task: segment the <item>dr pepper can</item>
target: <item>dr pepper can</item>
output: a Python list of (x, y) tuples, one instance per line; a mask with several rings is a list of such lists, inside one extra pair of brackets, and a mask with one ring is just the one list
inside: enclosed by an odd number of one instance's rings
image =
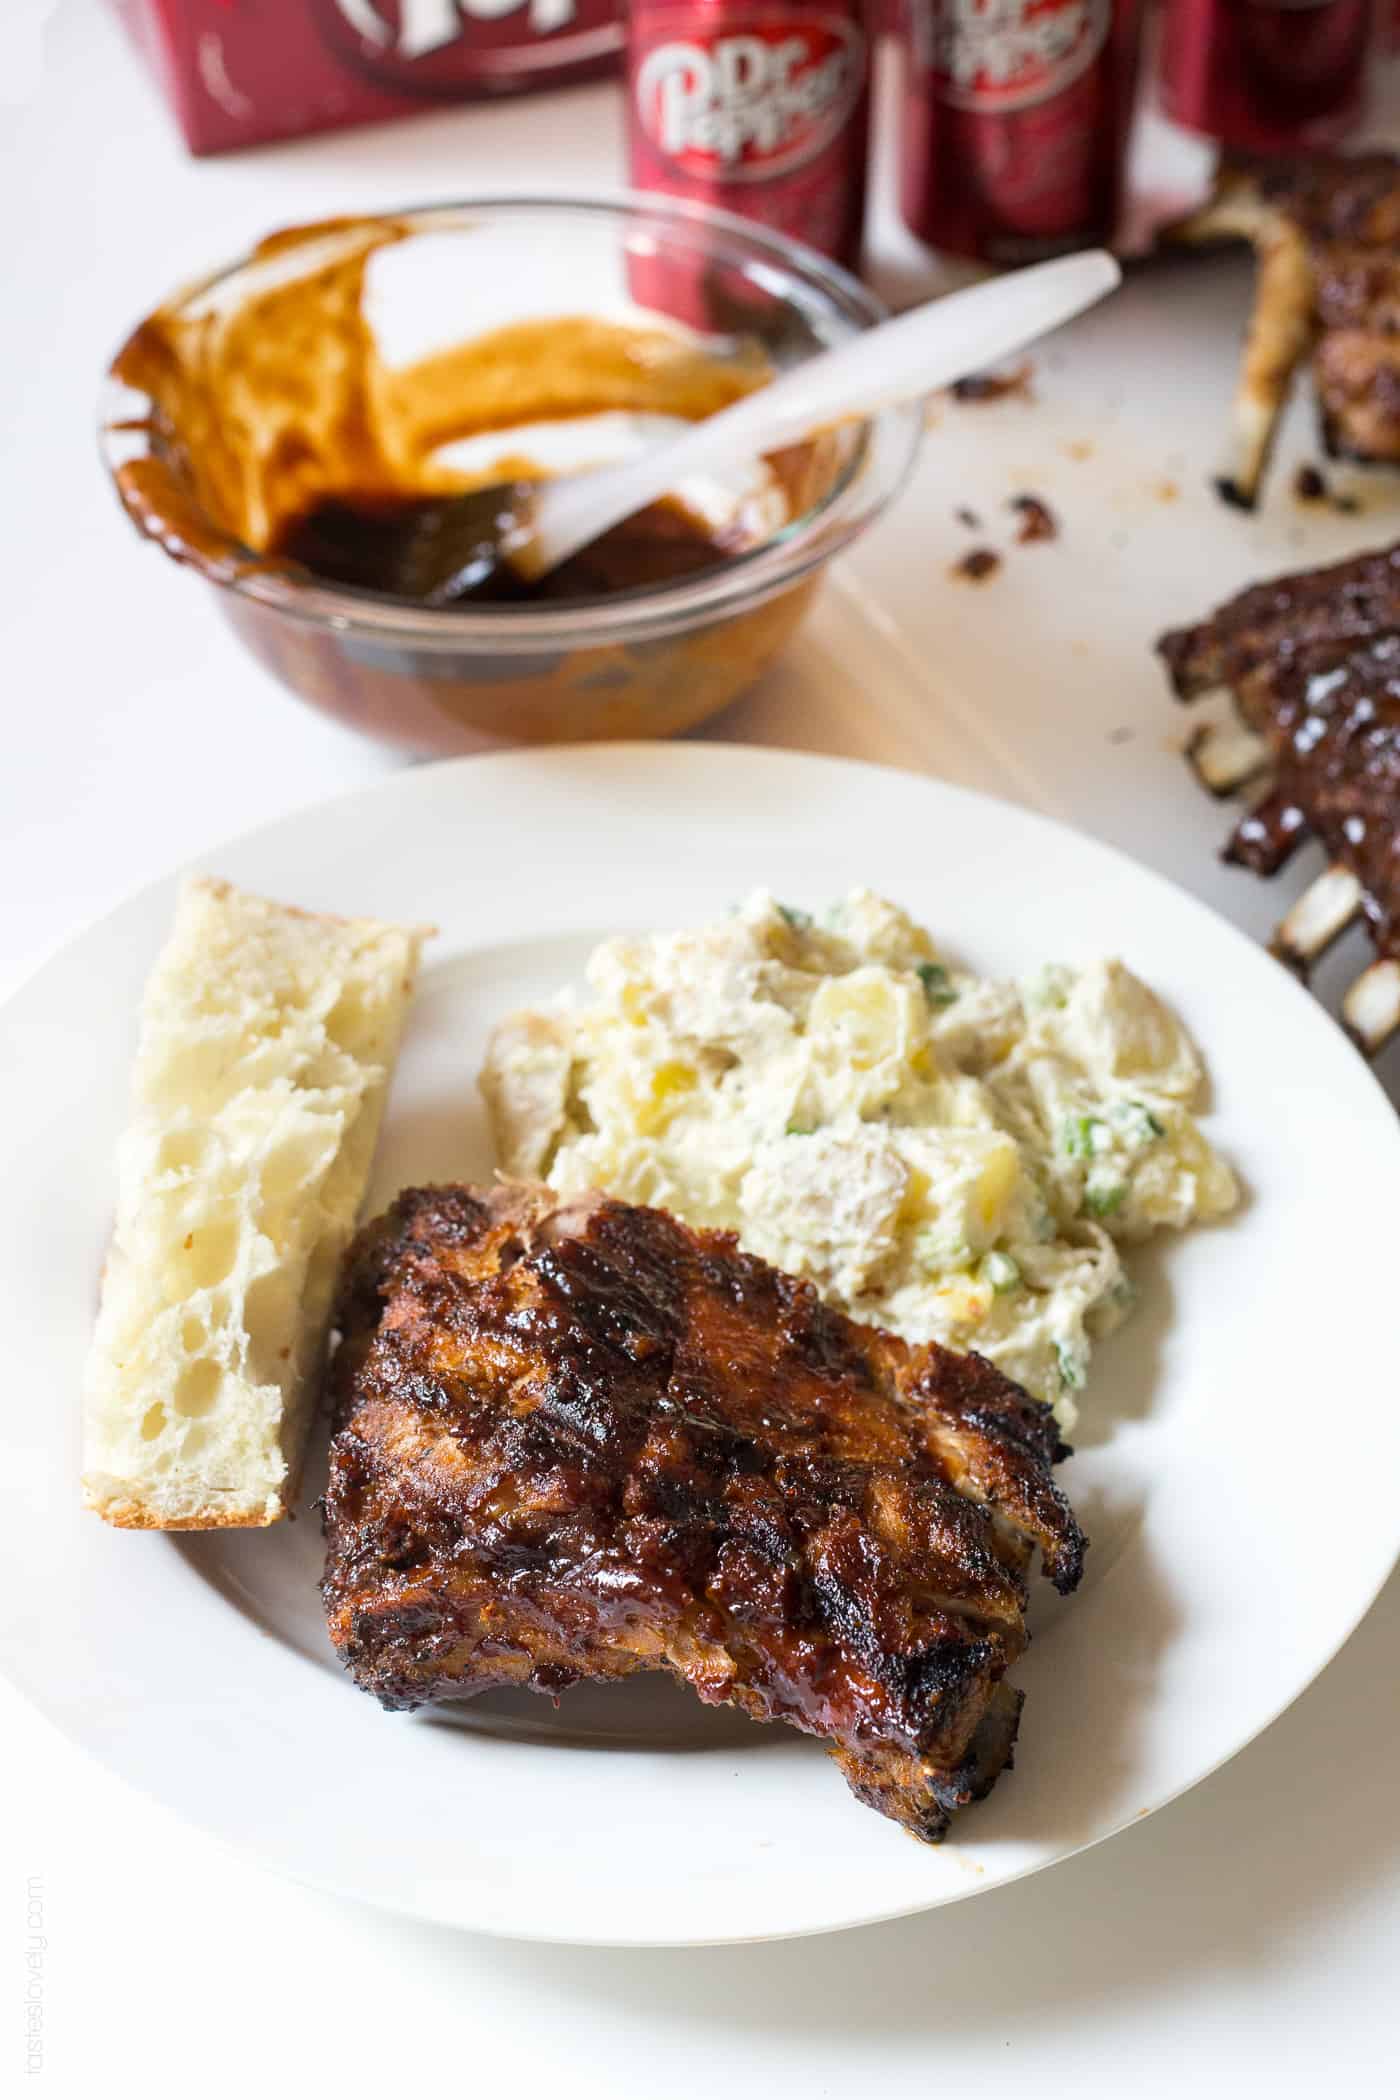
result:
[(1159, 98), (1168, 117), (1237, 151), (1269, 153), (1336, 142), (1361, 114), (1369, 55), (1379, 25), (1373, 0), (1164, 0), (1159, 53)]
[(905, 0), (899, 152), (901, 214), (918, 238), (944, 253), (994, 264), (1020, 264), (1109, 239), (1119, 214), (1125, 157), (1135, 95), (1139, 46), (1139, 0)]
[(869, 53), (862, 0), (633, 0), (628, 10), (627, 92), (630, 174), (633, 187), (719, 207), (809, 245), (851, 268), (858, 260), (864, 211), (868, 124)]

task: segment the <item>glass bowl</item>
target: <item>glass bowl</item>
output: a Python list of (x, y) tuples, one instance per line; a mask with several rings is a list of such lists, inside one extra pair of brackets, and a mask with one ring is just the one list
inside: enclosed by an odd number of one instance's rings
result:
[[(219, 607), (257, 658), (304, 701), (372, 736), (418, 753), (449, 753), (507, 744), (674, 735), (722, 709), (756, 679), (798, 626), (825, 568), (890, 503), (913, 464), (924, 420), (916, 403), (829, 431), (807, 448), (784, 522), (701, 574), (584, 600), (428, 609), (277, 566), (223, 521), (210, 497), (180, 468), (179, 432), (161, 404), (158, 368), (131, 358), (163, 316), (189, 331), (323, 260), (328, 246), (387, 231), (391, 243), (372, 254), (363, 279), (363, 313), (385, 367), (492, 330), (569, 315), (667, 330), (719, 360), (762, 359), (775, 370), (805, 359), (884, 319), (882, 304), (852, 277), (814, 252), (732, 216), (668, 199), (624, 195), (584, 200), (516, 196), (446, 204), (278, 235), (244, 259), (175, 295), (114, 360), (102, 406), (102, 452), (132, 522), (213, 589)], [(598, 459), (629, 416), (598, 417)], [(218, 421), (220, 443), (240, 443), (238, 417)], [(504, 457), (512, 430), (495, 417)]]

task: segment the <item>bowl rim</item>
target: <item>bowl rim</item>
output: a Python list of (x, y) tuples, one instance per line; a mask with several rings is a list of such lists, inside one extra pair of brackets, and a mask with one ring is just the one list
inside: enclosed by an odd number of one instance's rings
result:
[[(426, 610), (385, 596), (294, 577), (248, 549), (249, 567), (199, 571), (212, 584), (301, 623), (426, 651), (531, 654), (552, 647), (655, 638), (711, 623), (795, 585), (849, 545), (895, 499), (913, 470), (925, 422), (918, 400), (885, 409), (863, 422), (860, 442), (834, 483), (817, 504), (764, 542), (695, 577), (590, 599)], [(537, 213), (669, 221), (712, 233), (817, 295), (855, 334), (889, 317), (887, 305), (854, 275), (813, 248), (735, 214), (688, 199), (620, 188), (567, 196), (546, 192), (502, 191), (302, 222), (308, 227), (324, 226), (328, 238), (353, 226), (410, 224), (414, 231), (470, 226), (480, 216)], [(109, 475), (139, 455), (133, 424), (134, 390), (114, 377), (109, 362), (100, 409), (99, 444)], [(177, 288), (156, 310), (185, 309), (268, 259), (250, 250)], [(156, 539), (168, 555), (180, 559), (171, 545)]]

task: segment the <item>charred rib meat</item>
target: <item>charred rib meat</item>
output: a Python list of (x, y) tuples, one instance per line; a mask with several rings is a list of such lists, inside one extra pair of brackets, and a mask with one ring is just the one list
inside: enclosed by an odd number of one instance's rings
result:
[(1158, 644), (1178, 699), (1189, 700), (1217, 687), (1230, 687), (1251, 727), (1267, 733), (1274, 715), (1271, 693), (1279, 672), (1306, 655), (1339, 660), (1355, 645), (1365, 645), (1400, 630), (1400, 544), (1318, 569), (1285, 574), (1245, 589), (1197, 624), (1168, 632)]
[(574, 1680), (667, 1669), (711, 1701), (824, 1737), (858, 1797), (926, 1840), (942, 1837), (952, 1810), (985, 1794), (1009, 1762), (1022, 1698), (1004, 1680), (1026, 1643), (1027, 1570), (1034, 1546), (1060, 1591), (1078, 1584), (1085, 1542), (1050, 1470), (1062, 1453), (1051, 1414), (979, 1357), (907, 1344), (834, 1313), (804, 1284), (739, 1251), (732, 1234), (691, 1230), (661, 1211), (519, 1186), (484, 1193), (460, 1186), (408, 1191), (358, 1242), (346, 1266), (332, 1385), (337, 1417), (325, 1511), (328, 1552), (323, 1588), (331, 1636), (357, 1683), (393, 1708), (515, 1684), (554, 1695)]
[(1386, 550), (1255, 586), (1228, 602), (1200, 625), (1165, 634), (1158, 646), (1178, 696), (1187, 700), (1213, 686), (1227, 686), (1270, 763), (1272, 785), (1234, 830), (1225, 856), (1265, 875), (1274, 874), (1309, 836), (1318, 838), (1329, 855), (1331, 882), (1306, 917), (1317, 931), (1301, 941), (1288, 932), (1276, 945), (1302, 968), (1348, 921), (1347, 901), (1363, 912), (1386, 974), (1369, 973), (1364, 1022), (1353, 1022), (1371, 1049), (1400, 1023), (1400, 825), (1400, 546), (1399, 542)]
[(1257, 286), (1236, 395), (1236, 458), (1221, 490), (1248, 508), (1255, 503), (1281, 414), (1297, 367), (1311, 354), (1325, 448), (1367, 463), (1400, 464), (1400, 155), (1378, 152), (1354, 156), (1319, 154), (1223, 170), (1209, 204), (1170, 232), (1171, 240), (1207, 244), (1241, 238), (1254, 244), (1258, 259)]

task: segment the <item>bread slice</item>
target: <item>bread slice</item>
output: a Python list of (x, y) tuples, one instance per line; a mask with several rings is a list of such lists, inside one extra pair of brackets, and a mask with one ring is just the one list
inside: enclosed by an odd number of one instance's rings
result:
[(223, 882), (196, 877), (182, 887), (173, 930), (145, 989), (131, 1123), (119, 1146), (117, 1219), (85, 1381), (83, 1490), (86, 1504), (115, 1526), (172, 1529), (267, 1525), (286, 1513), (295, 1495), (314, 1401), (339, 1258), (357, 1220), (425, 929), (313, 915), (246, 894)]

